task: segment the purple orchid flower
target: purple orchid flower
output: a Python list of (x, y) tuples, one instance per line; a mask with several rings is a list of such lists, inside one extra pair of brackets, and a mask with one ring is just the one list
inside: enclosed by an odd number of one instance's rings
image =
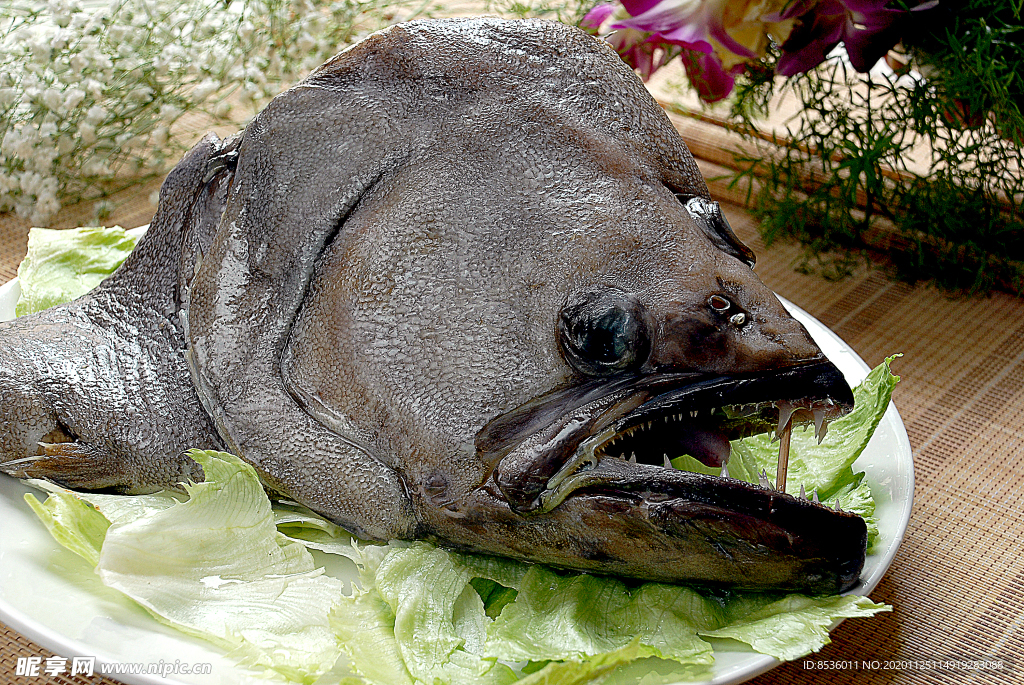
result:
[(635, 69), (646, 82), (654, 72), (679, 54), (679, 49), (660, 40), (658, 34), (651, 34), (631, 28), (614, 30), (605, 39), (619, 54), (625, 62)]
[(604, 3), (594, 7), (581, 19), (578, 25), (582, 29), (593, 35), (598, 35), (601, 27), (611, 16), (617, 10), (618, 5), (614, 3)]
[[(689, 79), (703, 100), (710, 102), (723, 98), (733, 90), (735, 74), (743, 69), (742, 64), (726, 69), (715, 49), (723, 49), (746, 59), (756, 58), (757, 54), (731, 37), (722, 22), (728, 0), (622, 0), (622, 5), (631, 16), (613, 24), (606, 39), (629, 64), (646, 80), (659, 68), (680, 54)], [(589, 12), (580, 25), (595, 34), (613, 12), (607, 5), (600, 5)]]
[(688, 79), (697, 92), (699, 97), (705, 102), (712, 103), (722, 99), (732, 92), (735, 81), (735, 76), (745, 69), (745, 64), (738, 64), (730, 69), (726, 69), (717, 54), (692, 50), (682, 52), (682, 62), (687, 74)]
[[(824, 61), (829, 53), (840, 41), (844, 42), (851, 63), (858, 72), (867, 72), (881, 58), (899, 42), (908, 12), (887, 8), (888, 0), (799, 0), (771, 19), (798, 19), (795, 28), (782, 46), (782, 54), (777, 65), (777, 73), (787, 76), (805, 72)], [(928, 9), (937, 3), (933, 1), (919, 4), (914, 10)]]
[(737, 41), (724, 29), (723, 18), (729, 0), (639, 0), (623, 0), (622, 4), (632, 17), (611, 25), (613, 29), (630, 28), (658, 35), (660, 41), (711, 55), (714, 51), (713, 39), (726, 49), (743, 57), (753, 59), (759, 55)]

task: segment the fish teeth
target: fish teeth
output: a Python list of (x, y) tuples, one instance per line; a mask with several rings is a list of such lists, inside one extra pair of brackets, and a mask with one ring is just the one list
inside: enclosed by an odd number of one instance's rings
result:
[(720, 477), (725, 478), (729, 478), (730, 476), (727, 463), (723, 463), (721, 468)]
[(636, 451), (632, 452), (630, 457), (628, 461), (635, 464), (637, 461), (635, 452)]
[(804, 485), (802, 483), (800, 486), (800, 490), (799, 497), (806, 500), (807, 498)]
[(816, 489), (812, 492), (813, 502), (816, 504), (820, 504), (820, 502)]
[(663, 453), (663, 460), (664, 460), (663, 464), (665, 468), (669, 468), (670, 469), (674, 468), (671, 463), (667, 455), (667, 453)]
[(772, 490), (774, 489), (767, 476), (766, 470), (762, 468), (762, 472), (758, 476), (759, 485), (763, 488)]
[(690, 417), (692, 418), (696, 418), (698, 414), (698, 411), (696, 410), (691, 410), (690, 413)]
[(796, 408), (791, 402), (779, 401), (777, 404), (779, 412), (779, 416), (778, 425), (775, 434), (780, 435), (790, 420)]
[(825, 410), (821, 408), (818, 408), (813, 410), (815, 429), (815, 437), (817, 441), (820, 445), (827, 432), (828, 423), (825, 419)]

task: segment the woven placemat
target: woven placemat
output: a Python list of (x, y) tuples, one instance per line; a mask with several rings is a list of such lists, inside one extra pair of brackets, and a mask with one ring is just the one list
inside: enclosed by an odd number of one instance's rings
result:
[[(832, 633), (832, 643), (813, 656), (783, 665), (753, 681), (761, 685), (788, 683), (1020, 683), (1024, 677), (1024, 541), (1024, 515), (1020, 505), (1024, 483), (1024, 301), (998, 292), (987, 299), (953, 300), (931, 288), (894, 283), (874, 267), (865, 267), (838, 284), (792, 270), (800, 249), (789, 245), (763, 246), (750, 216), (734, 204), (725, 208), (737, 234), (758, 253), (757, 272), (768, 285), (830, 327), (873, 367), (895, 351), (906, 354), (892, 366), (902, 378), (894, 396), (914, 448), (916, 476), (915, 507), (906, 536), (890, 570), (871, 598), (893, 605), (895, 611), (867, 620), (848, 620)], [(20, 678), (14, 676), (18, 656), (50, 656), (48, 651), (0, 625), (0, 683), (110, 683), (108, 679), (76, 677)], [(7, 215), (0, 217), (0, 280), (12, 277), (24, 250), (27, 225)], [(147, 223), (154, 209), (147, 200), (155, 185), (139, 190), (105, 221), (128, 227)], [(89, 206), (61, 214), (61, 226), (88, 218)], [(963, 670), (979, 661), (1001, 662), (999, 669)], [(724, 199), (739, 199), (719, 184), (711, 186)], [(715, 167), (705, 164), (705, 175), (715, 176)], [(695, 149), (709, 141), (693, 140)]]

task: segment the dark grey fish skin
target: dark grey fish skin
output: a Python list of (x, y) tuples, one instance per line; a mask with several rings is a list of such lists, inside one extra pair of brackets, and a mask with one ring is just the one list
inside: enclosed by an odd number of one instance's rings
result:
[[(412, 22), (380, 32), (334, 58), (271, 103), (237, 138), (203, 140), (166, 179), (153, 226), (130, 260), (97, 291), (69, 305), (0, 328), (0, 469), (20, 477), (44, 477), (77, 487), (140, 491), (197, 476), (197, 467), (179, 455), (187, 447), (225, 447), (253, 464), (269, 489), (302, 503), (368, 539), (428, 539), (453, 547), (608, 573), (723, 586), (837, 592), (857, 582), (867, 534), (861, 518), (738, 481), (665, 469), (649, 444), (666, 441), (714, 464), (732, 430), (711, 419), (714, 406), (755, 405), (749, 424), (772, 422), (773, 400), (786, 399), (834, 417), (849, 408), (850, 390), (808, 335), (751, 270), (753, 256), (728, 228), (683, 142), (637, 78), (606, 45), (573, 28), (548, 22), (478, 19)], [(636, 464), (611, 449), (621, 439), (642, 448)], [(41, 449), (34, 444), (48, 436), (63, 443)]]

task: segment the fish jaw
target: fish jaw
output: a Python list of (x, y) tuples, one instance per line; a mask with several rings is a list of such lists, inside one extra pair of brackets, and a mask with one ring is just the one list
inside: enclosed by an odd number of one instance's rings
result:
[[(821, 594), (844, 591), (855, 585), (864, 562), (867, 530), (862, 518), (774, 490), (734, 479), (677, 471), (667, 460), (685, 452), (714, 467), (728, 463), (728, 439), (763, 431), (781, 421), (815, 422), (817, 431), (852, 408), (852, 393), (837, 368), (822, 357), (777, 372), (728, 376), (692, 373), (660, 374), (614, 379), (603, 388), (582, 387), (574, 394), (563, 390), (494, 420), (477, 436), (479, 458), (494, 465), (488, 490), (504, 502), (510, 514), (526, 521), (550, 518), (565, 519), (574, 539), (621, 573), (657, 580), (685, 581), (757, 589), (773, 588)], [(563, 557), (548, 563), (587, 569), (586, 559)], [(568, 404), (568, 410), (553, 420), (551, 404)], [(570, 541), (556, 549), (573, 549)], [(638, 550), (650, 546), (650, 554)]]
[[(864, 563), (867, 535), (864, 520), (853, 513), (837, 512), (810, 501), (733, 480), (680, 471), (667, 476), (654, 467), (633, 471), (612, 463), (602, 486), (580, 488), (549, 512), (527, 517), (512, 511), (496, 487), (485, 487), (471, 494), (457, 512), (440, 510), (449, 517), (432, 530), (445, 531), (434, 539), (447, 546), (522, 559), (563, 568), (670, 583), (686, 583), (716, 588), (796, 592), (812, 595), (832, 595), (856, 587)], [(429, 539), (432, 525), (422, 530), (422, 536)], [(451, 532), (456, 525), (461, 529), (456, 537)]]

